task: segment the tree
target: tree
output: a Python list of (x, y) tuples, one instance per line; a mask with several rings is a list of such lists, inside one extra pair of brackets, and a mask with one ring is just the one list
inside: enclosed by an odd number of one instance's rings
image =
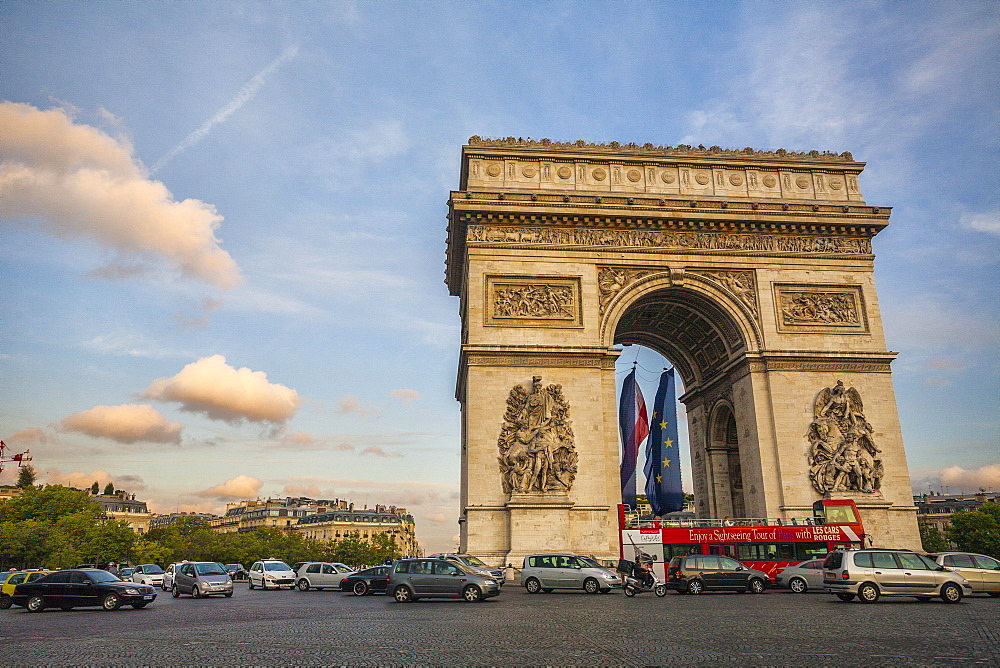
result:
[(957, 545), (959, 550), (977, 553), (1000, 558), (1000, 505), (988, 501), (976, 511), (963, 511), (953, 514), (951, 519), (952, 525), (946, 531), (948, 538)]
[(103, 491), (103, 495), (107, 495), (109, 496), (115, 494), (115, 487), (113, 483), (109, 482), (105, 487)]
[(944, 534), (940, 530), (935, 527), (927, 526), (920, 526), (920, 533), (922, 544), (922, 548), (925, 552), (932, 553), (940, 552), (950, 550), (951, 546)]
[(96, 481), (94, 481), (91, 487), (91, 494), (95, 495), (99, 494), (100, 490), (99, 483)]
[(32, 465), (28, 464), (19, 468), (18, 477), (16, 484), (17, 487), (23, 489), (34, 484), (37, 478), (37, 473), (35, 469)]

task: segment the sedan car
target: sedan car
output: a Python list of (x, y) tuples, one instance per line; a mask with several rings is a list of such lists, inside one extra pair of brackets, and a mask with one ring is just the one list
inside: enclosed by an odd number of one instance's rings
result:
[(340, 582), (341, 591), (349, 591), (358, 596), (362, 596), (375, 593), (387, 593), (388, 577), (391, 566), (382, 565), (362, 570), (346, 576)]
[(130, 605), (137, 610), (143, 608), (156, 598), (156, 593), (151, 586), (122, 581), (111, 573), (96, 569), (75, 569), (52, 572), (34, 582), (18, 584), (11, 599), (14, 605), (25, 608), (30, 612), (40, 612), (48, 607), (56, 607), (67, 610), (77, 607), (99, 606), (109, 611), (117, 610), (123, 605)]
[(795, 593), (804, 593), (810, 590), (823, 591), (823, 559), (812, 559), (780, 570), (775, 576), (775, 585), (779, 587), (787, 587)]
[(13, 571), (0, 574), (0, 609), (9, 609), (12, 604), (12, 596), (16, 586), (21, 583), (32, 582), (51, 572), (51, 571), (38, 569), (40, 570), (27, 570)]
[(940, 565), (965, 577), (972, 588), (972, 593), (986, 593), (993, 597), (1000, 597), (1000, 561), (994, 558), (980, 554), (960, 552), (943, 552), (927, 556)]
[(346, 565), (341, 563), (317, 562), (308, 562), (301, 565), (296, 572), (296, 586), (301, 591), (307, 591), (311, 588), (321, 589), (328, 588), (339, 588), (342, 579), (347, 575), (356, 572)]
[(247, 579), (247, 572), (243, 565), (238, 563), (233, 563), (231, 564), (225, 564), (225, 569), (233, 581), (242, 581)]

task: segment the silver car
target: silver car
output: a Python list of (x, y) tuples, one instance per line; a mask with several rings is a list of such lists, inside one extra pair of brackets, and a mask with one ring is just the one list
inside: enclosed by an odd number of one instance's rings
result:
[(414, 601), (422, 597), (439, 597), (462, 598), (470, 602), (481, 601), (500, 593), (500, 585), (491, 577), (484, 577), (474, 572), (463, 564), (449, 560), (432, 558), (401, 559), (394, 563), (389, 575), (388, 590), (398, 603)]
[(615, 572), (597, 565), (590, 559), (570, 554), (538, 554), (525, 557), (521, 574), (521, 579), (528, 593), (534, 594), (540, 592), (548, 593), (556, 589), (580, 589), (592, 594), (608, 592), (622, 587), (621, 578)]
[(834, 594), (843, 601), (850, 601), (857, 597), (862, 603), (874, 603), (882, 596), (912, 596), (921, 601), (928, 601), (938, 595), (947, 603), (959, 603), (964, 596), (972, 592), (971, 584), (962, 576), (917, 553), (908, 550), (874, 549), (840, 550), (829, 553), (824, 561), (824, 591)]
[(784, 568), (775, 575), (775, 586), (784, 587), (795, 593), (804, 593), (811, 590), (818, 591), (823, 591), (823, 559), (812, 559)]
[(1000, 597), (1000, 561), (994, 558), (980, 554), (961, 552), (942, 552), (942, 553), (927, 555), (937, 563), (963, 576), (969, 581), (973, 593), (986, 593), (993, 597)]
[(222, 564), (215, 562), (188, 562), (175, 565), (170, 591), (174, 598), (179, 597), (181, 593), (189, 594), (196, 598), (204, 597), (215, 594), (220, 594), (230, 598), (233, 594), (233, 581)]
[(296, 574), (296, 586), (301, 591), (307, 591), (311, 588), (319, 589), (330, 588), (339, 589), (343, 578), (355, 572), (355, 570), (342, 563), (316, 562), (308, 562), (299, 567)]

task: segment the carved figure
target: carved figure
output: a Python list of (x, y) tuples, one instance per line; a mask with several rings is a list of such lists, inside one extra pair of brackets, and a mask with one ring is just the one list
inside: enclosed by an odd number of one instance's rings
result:
[(562, 386), (555, 384), (543, 387), (540, 376), (534, 376), (530, 392), (520, 385), (514, 386), (508, 398), (504, 421), (498, 441), (499, 455), (498, 460), (504, 493), (529, 493), (564, 492), (570, 489), (575, 478), (578, 460), (569, 415), (569, 406), (562, 394)]
[(871, 493), (879, 491), (884, 472), (882, 461), (876, 456), (882, 451), (875, 445), (873, 437), (874, 430), (866, 420), (860, 395), (854, 387), (848, 388), (839, 379), (834, 387), (824, 389), (818, 394), (814, 403), (814, 417), (807, 435), (812, 448), (809, 458), (811, 480), (815, 489), (821, 493), (836, 491), (855, 491)]

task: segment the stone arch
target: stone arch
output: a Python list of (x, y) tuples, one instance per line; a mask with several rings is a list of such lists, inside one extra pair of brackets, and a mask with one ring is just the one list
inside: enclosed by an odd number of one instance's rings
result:
[(747, 508), (744, 492), (744, 480), (736, 416), (731, 402), (727, 399), (719, 399), (711, 409), (706, 441), (698, 447), (703, 447), (706, 459), (705, 467), (707, 480), (708, 496), (706, 500), (709, 507), (708, 514), (717, 517), (747, 517)]

